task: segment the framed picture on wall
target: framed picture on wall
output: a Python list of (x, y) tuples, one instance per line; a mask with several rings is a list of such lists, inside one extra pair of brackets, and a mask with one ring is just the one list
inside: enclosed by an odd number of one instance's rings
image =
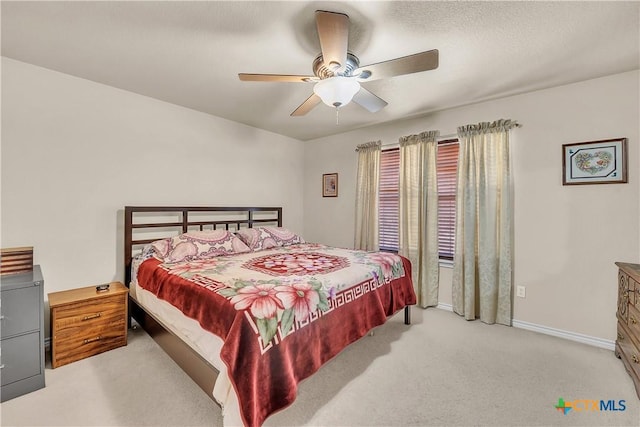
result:
[(594, 184), (627, 183), (627, 139), (623, 138), (613, 139), (567, 144), (563, 144), (563, 185)]
[(323, 197), (338, 197), (338, 173), (330, 173), (328, 174), (323, 174), (322, 185), (322, 193)]

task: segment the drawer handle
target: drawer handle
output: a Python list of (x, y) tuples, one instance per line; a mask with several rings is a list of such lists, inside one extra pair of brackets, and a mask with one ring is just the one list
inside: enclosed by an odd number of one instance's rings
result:
[(631, 316), (630, 319), (631, 323), (635, 325), (636, 323), (637, 325), (637, 321), (635, 317)]
[(619, 332), (617, 332), (617, 336), (618, 340), (624, 340), (624, 336)]
[(90, 315), (83, 317), (83, 321), (85, 321), (101, 317), (101, 313), (95, 313), (97, 314)]
[(633, 362), (637, 364), (640, 363), (640, 361), (637, 355), (635, 354), (633, 354), (632, 357)]
[(101, 336), (97, 336), (97, 337), (83, 340), (83, 344), (88, 344), (97, 341), (101, 340), (102, 337)]

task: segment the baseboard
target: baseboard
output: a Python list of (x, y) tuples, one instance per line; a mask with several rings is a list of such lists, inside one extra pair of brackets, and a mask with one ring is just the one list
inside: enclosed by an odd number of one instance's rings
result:
[(436, 307), (436, 308), (441, 309), (447, 311), (453, 312), (453, 309), (451, 304), (439, 303), (438, 304)]
[(519, 328), (545, 334), (562, 338), (582, 343), (601, 348), (613, 351), (615, 350), (615, 341), (608, 340), (600, 338), (569, 331), (562, 330), (517, 320), (513, 320), (512, 323), (513, 327)]
[[(514, 319), (512, 322), (513, 327), (562, 338), (613, 351), (615, 350), (615, 341), (608, 340), (569, 331), (562, 330), (541, 325), (531, 323)], [(452, 304), (438, 303), (437, 308), (448, 311), (453, 311)]]

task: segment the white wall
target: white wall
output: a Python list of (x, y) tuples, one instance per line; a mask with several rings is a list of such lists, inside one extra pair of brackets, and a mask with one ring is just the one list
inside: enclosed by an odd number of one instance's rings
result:
[(128, 205), (283, 206), (284, 226), (302, 232), (303, 144), (299, 141), (153, 99), (6, 58), (2, 58), (2, 164), (1, 177), (2, 212), (1, 247), (34, 246), (35, 263), (42, 265), (45, 281), (45, 293), (123, 279), (123, 206)]
[[(515, 183), (515, 258), (514, 285), (526, 285), (526, 299), (514, 298), (514, 319), (535, 324), (610, 340), (616, 337), (617, 270), (614, 261), (640, 262), (640, 197), (639, 72), (635, 71), (439, 112), (423, 117), (354, 131), (312, 141), (305, 145), (304, 234), (307, 239), (347, 247), (353, 247), (355, 175), (357, 161), (355, 146), (371, 140), (382, 140), (383, 144), (394, 144), (400, 136), (438, 129), (442, 135), (455, 134), (457, 126), (503, 118), (518, 120), (524, 126), (512, 131), (513, 172)], [(612, 138), (627, 137), (629, 146), (629, 184), (562, 186), (562, 144)], [(328, 172), (339, 172), (339, 198), (322, 198), (320, 192), (321, 175)], [(440, 302), (451, 304), (451, 269), (441, 268)]]
[[(397, 143), (398, 137), (434, 128), (451, 135), (459, 125), (510, 117), (524, 125), (513, 131), (513, 169), (515, 180), (515, 284), (527, 286), (527, 299), (514, 299), (514, 319), (611, 340), (615, 339), (616, 279), (615, 261), (640, 262), (640, 224), (639, 75), (637, 71), (430, 114), (422, 118), (362, 129), (305, 143), (170, 104), (5, 58), (2, 58), (1, 247), (34, 245), (36, 263), (41, 264), (45, 275), (45, 293), (122, 278), (122, 208), (126, 205), (162, 204), (223, 205), (283, 205), (285, 226), (301, 232), (306, 239), (347, 247), (353, 246), (356, 144), (381, 139), (384, 144)], [(629, 138), (629, 184), (562, 187), (561, 183), (561, 144), (617, 137)], [(339, 172), (339, 198), (321, 198), (321, 175), (330, 172)], [(451, 270), (441, 268), (440, 302), (451, 303)]]

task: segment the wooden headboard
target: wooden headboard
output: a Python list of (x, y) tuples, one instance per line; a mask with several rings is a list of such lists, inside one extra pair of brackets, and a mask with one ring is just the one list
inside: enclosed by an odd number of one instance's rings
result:
[(165, 206), (125, 206), (124, 262), (125, 272), (125, 284), (129, 286), (131, 278), (131, 261), (136, 249), (141, 250), (144, 245), (163, 238), (170, 237), (193, 230), (217, 229), (223, 228), (234, 231), (243, 228), (251, 228), (256, 224), (282, 226), (282, 207), (187, 207)]

